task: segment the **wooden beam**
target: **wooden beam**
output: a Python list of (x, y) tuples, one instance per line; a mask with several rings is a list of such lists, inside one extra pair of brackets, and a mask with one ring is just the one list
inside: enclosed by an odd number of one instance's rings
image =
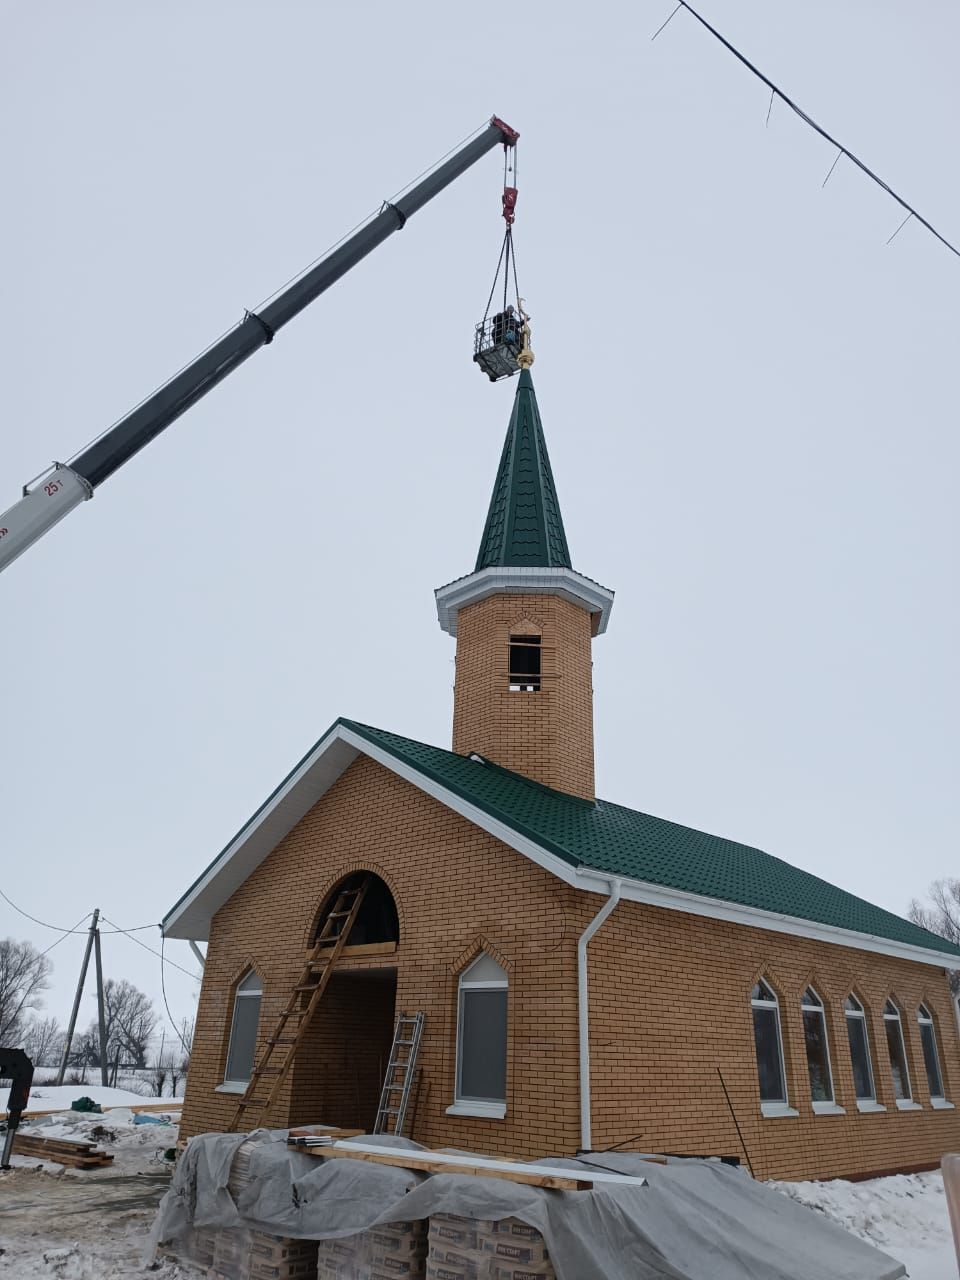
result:
[(547, 1164), (533, 1164), (485, 1157), (456, 1155), (432, 1151), (420, 1151), (339, 1140), (335, 1146), (315, 1148), (311, 1153), (324, 1158), (351, 1158), (422, 1171), (433, 1174), (450, 1173), (498, 1177), (514, 1182), (560, 1190), (590, 1190), (596, 1183), (609, 1183), (642, 1187), (648, 1185), (643, 1177), (616, 1174), (597, 1170), (573, 1170)]

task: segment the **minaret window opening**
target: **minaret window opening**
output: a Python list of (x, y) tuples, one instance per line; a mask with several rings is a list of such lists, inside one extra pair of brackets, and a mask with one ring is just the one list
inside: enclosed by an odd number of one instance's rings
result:
[(542, 654), (541, 636), (519, 635), (510, 637), (508, 683), (511, 692), (539, 692), (541, 688)]

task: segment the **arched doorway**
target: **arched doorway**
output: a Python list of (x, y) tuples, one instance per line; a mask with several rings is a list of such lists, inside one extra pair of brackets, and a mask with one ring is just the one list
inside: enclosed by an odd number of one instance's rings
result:
[(319, 910), (309, 940), (312, 947), (344, 889), (356, 888), (366, 874), (371, 879), (356, 919), (306, 1035), (300, 1045), (293, 1073), (290, 1125), (321, 1123), (372, 1132), (393, 1038), (397, 980), (395, 954), (399, 944), (399, 914), (388, 884), (372, 872), (361, 871), (344, 878), (331, 888)]

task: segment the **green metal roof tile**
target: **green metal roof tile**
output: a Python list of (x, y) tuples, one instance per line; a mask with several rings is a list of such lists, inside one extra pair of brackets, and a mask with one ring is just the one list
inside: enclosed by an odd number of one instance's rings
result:
[(960, 949), (941, 937), (763, 851), (602, 800), (591, 802), (550, 789), (487, 761), (482, 762), (346, 719), (340, 723), (574, 866), (853, 931), (956, 956)]
[(524, 369), (520, 375), (513, 407), (476, 564), (475, 571), (495, 566), (572, 568), (568, 547), (531, 375)]

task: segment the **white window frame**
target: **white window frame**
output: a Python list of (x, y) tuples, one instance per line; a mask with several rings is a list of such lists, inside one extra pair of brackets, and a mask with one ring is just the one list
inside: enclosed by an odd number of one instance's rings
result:
[[(780, 1014), (779, 1000), (771, 985), (761, 976), (754, 984), (754, 988), (758, 986), (769, 992), (770, 999), (754, 998), (751, 991), (751, 1031), (753, 1031), (753, 1010), (757, 1008), (769, 1011), (772, 1005), (775, 1015), (783, 1096), (782, 1100), (761, 1100), (761, 1114), (768, 1119), (787, 1116), (794, 1117), (800, 1113), (789, 1105), (789, 1096), (786, 1072), (786, 1063), (783, 1046), (782, 1025)], [(757, 1064), (758, 1080), (759, 1087), (759, 1064)]]
[[(505, 991), (509, 1018), (509, 978), (505, 969), (488, 953), (482, 951), (461, 974), (458, 981), (458, 1000), (454, 1103), (446, 1109), (446, 1114), (497, 1119), (503, 1119), (506, 1114), (506, 1100), (486, 1100), (463, 1096), (461, 1092), (461, 1078), (463, 1039), (464, 993), (470, 991)], [(495, 965), (501, 976), (471, 977), (471, 973), (479, 967), (482, 961), (488, 961), (487, 967)]]
[[(855, 1098), (858, 1111), (862, 1113), (884, 1112), (887, 1108), (877, 1100), (876, 1081), (873, 1067), (868, 1024), (865, 1007), (855, 993), (849, 992), (844, 1002), (844, 1015), (846, 1019), (859, 1021), (862, 1026), (871, 1096), (867, 1098)], [(849, 1006), (850, 1001), (856, 1006), (853, 1010)], [(853, 1065), (851, 1048), (851, 1066)]]
[[(817, 990), (810, 984), (805, 988), (801, 1001), (801, 1015), (812, 1013), (819, 1014), (822, 1027), (830, 1096), (829, 1100), (814, 1100), (811, 1095), (811, 1105), (815, 1114), (845, 1114), (845, 1109), (837, 1103), (830, 1049), (825, 1005)], [(804, 1029), (804, 1046), (809, 1077), (809, 1059), (807, 1055), (805, 1026)], [(816, 1003), (810, 1003), (807, 999), (807, 992), (811, 992)]]
[[(235, 989), (230, 1031), (224, 1068), (225, 1075), (231, 1059), (234, 1037), (236, 1029), (238, 1002), (243, 999), (257, 999), (258, 1005), (262, 1005), (263, 989), (262, 981), (256, 970), (250, 968), (240, 978)], [(215, 1087), (217, 1092), (242, 1094), (246, 1091), (250, 1077), (244, 1079), (225, 1078), (221, 1084)], [(252, 978), (256, 980), (257, 989), (242, 990), (243, 984)], [(256, 1039), (255, 1037), (253, 1060), (251, 1064), (251, 1071), (256, 1062)], [(258, 1030), (260, 1009), (258, 1008)]]
[(926, 1003), (921, 1003), (918, 1008), (917, 1019), (920, 1030), (921, 1054), (924, 1059), (924, 1067), (925, 1073), (928, 1077), (928, 1094), (929, 1092), (929, 1074), (926, 1068), (926, 1059), (923, 1050), (923, 1027), (927, 1025), (930, 1029), (940, 1084), (941, 1092), (937, 1094), (930, 1093), (931, 1106), (935, 1109), (952, 1109), (954, 1105), (947, 1101), (944, 1090), (943, 1069), (940, 1057), (935, 1024), (931, 1013)]
[[(888, 1061), (889, 1059), (889, 1044), (886, 1025), (889, 1022), (896, 1022), (902, 1051), (904, 1068), (906, 1076), (907, 1098), (895, 1098), (895, 1103), (898, 1110), (913, 1110), (922, 1109), (920, 1104), (914, 1100), (912, 1084), (901, 1015), (898, 1003), (891, 997), (887, 997), (884, 1003), (883, 1011), (884, 1029)], [(891, 1061), (890, 1065), (891, 1079), (891, 1088), (893, 1088), (893, 1065)], [(887, 1012), (891, 1007), (895, 1012)]]

